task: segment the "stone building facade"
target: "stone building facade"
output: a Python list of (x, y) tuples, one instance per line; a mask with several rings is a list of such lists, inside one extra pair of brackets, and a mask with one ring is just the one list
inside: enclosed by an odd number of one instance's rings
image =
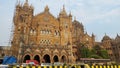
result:
[(16, 6), (13, 20), (14, 22), (14, 29), (13, 38), (11, 43), (12, 47), (11, 45), (12, 56), (13, 55), (18, 58), (18, 62), (24, 62), (27, 60), (36, 60), (40, 63), (45, 62), (45, 63), (62, 62), (68, 63), (72, 62), (76, 62), (76, 58), (77, 60), (78, 58), (76, 54), (77, 50), (76, 46), (76, 42), (80, 42), (83, 43), (88, 42), (86, 43), (88, 47), (89, 48), (90, 48), (94, 45), (95, 39), (95, 37), (92, 33), (92, 36), (90, 36), (86, 33), (84, 32), (84, 28), (82, 24), (77, 21), (76, 20), (72, 21), (72, 17), (71, 13), (67, 14), (64, 5), (63, 8), (57, 18), (52, 15), (49, 10), (49, 8), (47, 5), (44, 9), (44, 11), (36, 15), (33, 15), (34, 11), (34, 10), (33, 6), (29, 5), (28, 0), (26, 0), (26, 1), (22, 6), (19, 2)]
[(112, 61), (115, 59), (114, 56), (112, 46), (112, 40), (109, 36), (105, 35), (103, 38), (101, 44), (102, 42), (102, 48), (106, 50), (107, 50), (109, 56)]
[(112, 47), (115, 60), (114, 58), (114, 60), (118, 63), (120, 63), (120, 57), (119, 59), (120, 55), (120, 36), (117, 34), (116, 38), (112, 41)]
[(110, 38), (109, 36), (105, 35), (102, 40), (101, 43), (102, 48), (106, 49), (111, 60), (112, 61), (118, 63), (120, 63), (120, 57), (119, 59), (120, 55), (120, 37), (117, 33), (117, 35), (115, 39)]
[(72, 40), (73, 44), (78, 45), (81, 43), (85, 45), (86, 45), (86, 48), (87, 46), (90, 50), (95, 44), (95, 35), (93, 33), (91, 36), (87, 34), (88, 33), (84, 31), (84, 27), (83, 24), (78, 21), (74, 20), (72, 24), (73, 25), (72, 36)]

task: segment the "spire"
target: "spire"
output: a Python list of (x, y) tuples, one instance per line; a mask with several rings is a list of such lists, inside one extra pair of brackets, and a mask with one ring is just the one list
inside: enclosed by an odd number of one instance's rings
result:
[(46, 12), (50, 11), (49, 10), (48, 6), (47, 4), (44, 10)]
[(63, 4), (63, 10), (65, 13), (65, 6)]
[(117, 37), (119, 37), (118, 33), (117, 32)]
[(17, 4), (20, 4), (20, 0), (17, 0)]
[(106, 32), (105, 35), (106, 36), (107, 36)]
[(120, 38), (119, 34), (117, 32), (117, 34), (116, 38)]
[(24, 7), (28, 7), (29, 5), (28, 4), (28, 0), (26, 0), (25, 4), (24, 2)]
[(63, 9), (61, 10), (60, 15), (67, 16), (66, 9), (65, 11), (65, 6), (63, 4)]
[(20, 6), (20, 1), (18, 0), (17, 1), (16, 5), (19, 6)]
[(76, 16), (74, 16), (74, 21), (76, 21)]
[(85, 33), (87, 36), (87, 31)]
[(95, 37), (94, 33), (92, 33), (92, 37)]
[(20, 4), (20, 0), (17, 0), (16, 5), (16, 9), (18, 9), (23, 5)]
[(34, 9), (33, 5), (31, 3), (30, 8), (33, 9)]
[(117, 41), (119, 41), (120, 39), (120, 37), (118, 33), (117, 34), (117, 35), (115, 39)]
[(28, 3), (28, 0), (26, 0), (26, 3)]
[(72, 17), (71, 11), (69, 14), (69, 17)]

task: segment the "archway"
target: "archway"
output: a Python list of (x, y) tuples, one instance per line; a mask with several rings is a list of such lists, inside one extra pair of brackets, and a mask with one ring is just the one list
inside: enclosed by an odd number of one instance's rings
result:
[(66, 62), (66, 57), (63, 55), (61, 58), (61, 62)]
[(50, 57), (47, 53), (45, 56), (44, 54), (43, 61), (42, 62), (46, 63), (50, 63)]
[(30, 56), (28, 55), (27, 54), (24, 58), (23, 62), (26, 63), (26, 60), (30, 60)]
[(57, 55), (56, 54), (53, 58), (54, 62), (59, 62), (59, 60)]
[(40, 59), (39, 55), (37, 55), (34, 57), (34, 61), (35, 60), (40, 63)]

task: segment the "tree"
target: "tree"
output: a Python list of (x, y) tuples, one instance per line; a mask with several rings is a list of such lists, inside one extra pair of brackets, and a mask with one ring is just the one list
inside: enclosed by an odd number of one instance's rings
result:
[(90, 51), (87, 47), (83, 45), (82, 47), (81, 45), (80, 52), (81, 52), (81, 56), (82, 58), (86, 58), (90, 56)]
[(88, 49), (84, 44), (79, 44), (78, 47), (78, 52), (79, 58), (94, 58), (99, 59), (103, 58), (104, 59), (108, 59), (109, 57), (107, 52), (108, 51), (103, 49), (98, 45), (94, 46), (92, 49)]
[(95, 54), (103, 58), (104, 59), (110, 58), (109, 57), (107, 51), (107, 50), (102, 49), (99, 45), (95, 45), (97, 46), (94, 46), (92, 52), (95, 53), (97, 53)]
[(109, 57), (107, 50), (102, 49), (101, 52), (101, 57), (105, 59), (108, 59)]
[(101, 59), (102, 57), (96, 54), (94, 55), (90, 55), (89, 58)]

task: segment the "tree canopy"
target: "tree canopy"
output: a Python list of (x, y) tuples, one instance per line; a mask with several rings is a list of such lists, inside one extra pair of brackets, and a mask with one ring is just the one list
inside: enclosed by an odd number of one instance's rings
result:
[(92, 49), (87, 48), (85, 45), (83, 45), (79, 47), (79, 54), (81, 55), (80, 58), (90, 58), (103, 59), (108, 59), (109, 58), (107, 50), (102, 49), (99, 45), (95, 45)]

